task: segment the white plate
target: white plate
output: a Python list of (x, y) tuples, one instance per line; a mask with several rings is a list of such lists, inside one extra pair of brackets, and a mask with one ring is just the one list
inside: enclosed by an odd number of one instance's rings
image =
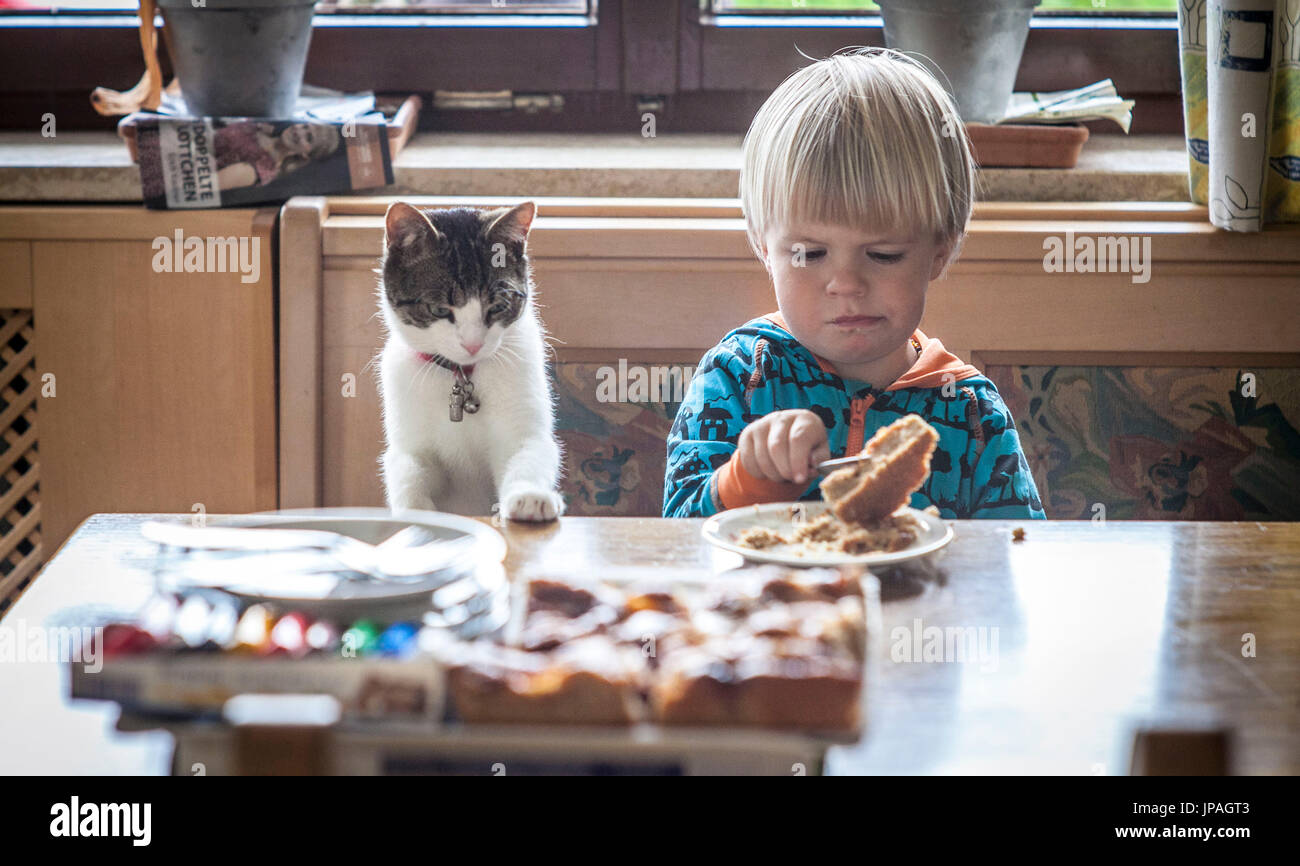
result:
[(806, 567), (844, 565), (880, 566), (897, 564), (927, 556), (945, 547), (954, 538), (953, 530), (943, 519), (909, 507), (903, 510), (918, 520), (923, 528), (915, 542), (905, 549), (893, 552), (879, 552), (857, 555), (841, 553), (794, 553), (784, 546), (758, 550), (738, 545), (735, 540), (746, 530), (760, 526), (787, 535), (795, 528), (791, 509), (798, 505), (804, 506), (807, 521), (813, 521), (828, 509), (826, 502), (789, 503), (791, 502), (754, 505), (721, 512), (708, 519), (701, 528), (704, 538), (719, 548), (739, 554), (749, 561)]
[[(337, 532), (375, 545), (406, 526), (417, 525), (429, 530), (435, 542), (473, 536), (476, 548), (455, 563), (417, 580), (390, 583), (346, 579), (346, 569), (336, 567), (318, 552), (290, 552), (245, 556), (226, 562), (214, 556), (205, 561), (173, 556), (157, 569), (163, 585), (192, 586), (191, 577), (209, 571), (239, 569), (236, 580), (225, 582), (221, 588), (233, 595), (308, 611), (329, 606), (345, 607), (423, 602), (427, 606), (434, 592), (458, 580), (475, 580), (478, 595), (497, 594), (505, 589), (504, 574), (494, 580), (506, 553), (506, 541), (495, 529), (470, 518), (437, 512), (408, 510), (396, 513), (380, 508), (321, 508), (210, 517), (210, 525), (241, 526), (278, 526), (284, 528), (316, 529)], [(320, 571), (322, 558), (330, 571)]]

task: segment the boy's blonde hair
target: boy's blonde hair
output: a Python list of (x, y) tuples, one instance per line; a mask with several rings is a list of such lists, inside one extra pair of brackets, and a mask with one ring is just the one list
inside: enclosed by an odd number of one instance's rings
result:
[(807, 221), (882, 230), (905, 228), (917, 235), (930, 233), (940, 242), (952, 242), (951, 263), (966, 231), (976, 182), (975, 165), (966, 131), (952, 99), (923, 65), (896, 51), (880, 48), (853, 48), (837, 52), (790, 75), (769, 97), (755, 116), (744, 142), (740, 192), (750, 245), (761, 259), (765, 234), (772, 226)]

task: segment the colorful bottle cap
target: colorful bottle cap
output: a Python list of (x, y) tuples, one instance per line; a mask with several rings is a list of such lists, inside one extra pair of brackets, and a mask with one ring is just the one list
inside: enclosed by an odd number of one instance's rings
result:
[(418, 634), (420, 626), (416, 623), (408, 622), (400, 622), (392, 625), (381, 634), (378, 641), (377, 651), (380, 656), (402, 658), (415, 654), (418, 650)]
[(154, 595), (146, 604), (138, 618), (139, 627), (150, 633), (160, 645), (172, 640), (174, 623), (180, 604), (178, 597), (168, 594)]
[(368, 620), (359, 620), (343, 633), (340, 643), (340, 653), (345, 657), (358, 657), (373, 653), (381, 632), (376, 624)]
[(272, 653), (285, 653), (292, 657), (300, 657), (307, 654), (310, 649), (306, 640), (306, 633), (310, 624), (308, 619), (304, 614), (297, 612), (291, 612), (281, 617), (273, 626), (270, 637)]
[(103, 633), (101, 646), (104, 657), (122, 656), (143, 653), (153, 649), (157, 646), (157, 641), (149, 632), (133, 624), (115, 623), (105, 626)]
[(334, 652), (339, 648), (341, 637), (338, 627), (332, 622), (325, 620), (317, 620), (308, 627), (306, 634), (306, 642), (310, 650), (320, 652)]
[(249, 607), (240, 618), (235, 632), (234, 651), (247, 652), (261, 652), (270, 648), (270, 633), (274, 623), (274, 618), (271, 611), (266, 605), (256, 604)]
[(187, 648), (196, 649), (201, 648), (206, 643), (209, 621), (213, 610), (206, 600), (197, 595), (192, 595), (182, 602), (177, 612), (173, 626), (173, 630)]
[(232, 598), (222, 596), (214, 600), (207, 626), (203, 650), (231, 650), (235, 645), (237, 627), (240, 619), (239, 606)]

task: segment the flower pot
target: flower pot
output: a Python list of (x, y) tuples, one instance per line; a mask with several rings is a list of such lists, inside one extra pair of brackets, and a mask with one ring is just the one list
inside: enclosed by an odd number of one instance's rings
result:
[(954, 98), (963, 122), (995, 123), (1005, 115), (1027, 36), (1033, 10), (1042, 0), (876, 0), (882, 11), (887, 47), (909, 53), (929, 68)]
[(314, 0), (157, 0), (165, 23), (164, 35), (187, 108), (193, 116), (290, 117), (299, 99), (310, 40)]

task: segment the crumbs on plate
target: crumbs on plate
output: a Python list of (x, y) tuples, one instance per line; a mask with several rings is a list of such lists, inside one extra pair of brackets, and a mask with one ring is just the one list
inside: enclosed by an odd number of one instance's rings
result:
[(856, 555), (878, 552), (893, 552), (907, 548), (915, 542), (925, 528), (914, 515), (904, 512), (892, 515), (870, 527), (846, 523), (828, 512), (815, 519), (798, 526), (788, 537), (774, 530), (763, 527), (753, 527), (742, 532), (736, 540), (739, 545), (757, 550), (763, 550), (781, 546), (795, 548), (790, 552), (800, 555), (820, 553), (842, 553)]
[(812, 521), (806, 521), (802, 502), (790, 507), (794, 531), (788, 536), (767, 527), (751, 527), (737, 537), (738, 544), (758, 551), (780, 546), (789, 547), (794, 554), (841, 553), (856, 555), (878, 552), (895, 552), (913, 545), (925, 527), (914, 515), (901, 510), (929, 475), (931, 457), (938, 441), (938, 433), (918, 415), (909, 415), (879, 430), (865, 446), (860, 462), (831, 473), (818, 485), (830, 509)]

